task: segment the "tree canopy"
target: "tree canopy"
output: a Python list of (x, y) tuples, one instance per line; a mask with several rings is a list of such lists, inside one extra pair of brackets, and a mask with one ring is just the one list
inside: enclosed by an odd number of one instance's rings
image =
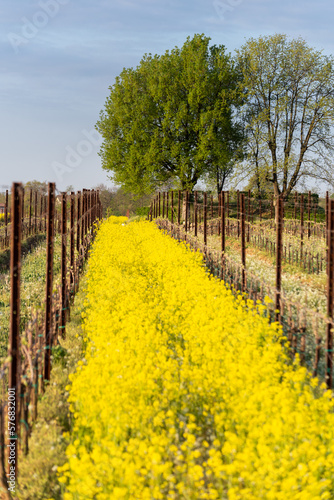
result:
[(198, 181), (207, 177), (216, 178), (218, 191), (222, 182), (231, 169), (231, 161), (237, 150), (242, 138), (242, 131), (234, 116), (234, 111), (241, 103), (239, 88), (239, 75), (230, 55), (226, 54), (224, 46), (209, 46), (210, 38), (196, 34), (191, 40), (189, 36), (181, 49), (176, 47), (162, 55), (145, 55), (137, 68), (124, 69), (110, 88), (110, 93), (96, 127), (104, 139), (100, 152), (103, 168), (112, 174), (110, 178), (124, 189), (137, 193), (149, 192), (167, 182), (174, 181), (180, 189), (192, 190)]
[(332, 130), (334, 114), (334, 80), (333, 59), (309, 47), (305, 41), (300, 38), (289, 40), (286, 35), (276, 35), (251, 39), (237, 52), (237, 59), (243, 74), (242, 87), (247, 96), (247, 102), (244, 112), (244, 124), (247, 134), (248, 161), (242, 165), (242, 175), (248, 174), (259, 187), (271, 183), (275, 194), (289, 195), (299, 182), (307, 178), (319, 179), (333, 184), (333, 173), (330, 155), (334, 147)]

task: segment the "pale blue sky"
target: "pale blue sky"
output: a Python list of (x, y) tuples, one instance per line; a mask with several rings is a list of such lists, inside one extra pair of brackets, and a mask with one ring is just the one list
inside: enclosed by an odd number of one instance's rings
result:
[(328, 0), (324, 1), (220, 0), (136, 0), (0, 0), (0, 57), (1, 65), (0, 88), (0, 190), (14, 181), (40, 180), (55, 181), (59, 190), (63, 190), (71, 184), (77, 189), (92, 187), (102, 182), (111, 185), (100, 165), (98, 138), (92, 131), (109, 92), (108, 88), (123, 68), (136, 66), (145, 53), (162, 53), (176, 45), (181, 47), (188, 36), (200, 32), (212, 38), (212, 44), (223, 44), (231, 54), (249, 38), (276, 33), (285, 33), (292, 37), (303, 36), (310, 46), (330, 54), (334, 54), (333, 28), (334, 4)]

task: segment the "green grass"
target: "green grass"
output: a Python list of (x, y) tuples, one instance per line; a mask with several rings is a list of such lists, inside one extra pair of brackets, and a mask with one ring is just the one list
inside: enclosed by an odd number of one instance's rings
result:
[(66, 459), (65, 453), (68, 443), (66, 433), (71, 432), (71, 418), (67, 401), (68, 393), (66, 389), (69, 374), (75, 371), (77, 363), (83, 357), (84, 344), (81, 327), (81, 314), (84, 307), (85, 291), (85, 278), (82, 276), (79, 291), (76, 296), (71, 311), (71, 320), (66, 327), (66, 339), (61, 339), (59, 345), (53, 348), (51, 380), (40, 400), (38, 406), (38, 419), (34, 424), (29, 443), (29, 455), (19, 457), (19, 470), (17, 500), (51, 499), (58, 500), (63, 498), (62, 486), (57, 479), (57, 468), (65, 463)]
[[(21, 297), (20, 320), (22, 331), (31, 318), (34, 311), (40, 311), (44, 309), (46, 270), (46, 243), (45, 239), (39, 245), (26, 254), (22, 261), (21, 274)], [(8, 269), (6, 272), (0, 275), (0, 364), (7, 356), (10, 322), (10, 274)], [(54, 287), (60, 280), (60, 263), (61, 252), (60, 237), (56, 236), (55, 240), (54, 263)]]

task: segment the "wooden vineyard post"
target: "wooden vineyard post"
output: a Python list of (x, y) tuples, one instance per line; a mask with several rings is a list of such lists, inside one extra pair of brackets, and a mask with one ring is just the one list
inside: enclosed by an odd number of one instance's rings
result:
[(169, 219), (169, 191), (167, 191), (166, 194), (166, 217), (168, 221)]
[(205, 191), (203, 194), (203, 214), (204, 222), (203, 220), (204, 230), (204, 244), (206, 247), (207, 243), (207, 194)]
[(245, 195), (241, 194), (240, 198), (240, 202), (241, 230), (241, 249), (242, 271), (242, 277), (241, 290), (243, 294), (246, 290), (246, 257), (245, 234)]
[(161, 194), (162, 193), (158, 192), (158, 217), (162, 216), (161, 215)]
[(45, 344), (44, 367), (44, 379), (48, 381), (50, 380), (51, 366), (51, 353), (52, 331), (51, 332), (52, 324), (52, 300), (53, 278), (53, 265), (54, 243), (54, 233), (55, 225), (54, 227), (55, 211), (55, 183), (49, 183), (48, 188), (48, 199), (47, 222), (47, 257), (46, 280), (46, 297), (45, 320)]
[(327, 237), (328, 246), (327, 255), (327, 311), (328, 319), (326, 335), (326, 359), (325, 363), (326, 375), (326, 382), (328, 389), (331, 389), (333, 385), (333, 318), (334, 284), (334, 200), (329, 200), (328, 205), (327, 218), (328, 222)]
[(18, 463), (17, 465), (18, 453), (19, 419), (19, 410), (21, 386), (20, 381), (20, 367), (21, 363), (20, 346), (20, 291), (21, 269), (21, 251), (22, 229), (22, 213), (23, 189), (21, 183), (14, 183), (12, 187), (11, 230), (10, 278), (11, 282), (10, 311), (9, 355), (11, 359), (9, 369), (9, 384), (8, 391), (15, 399), (14, 418), (10, 420), (10, 429), (9, 433), (10, 437), (10, 451), (14, 453), (15, 461), (13, 465), (15, 468), (15, 477), (17, 478)]
[(283, 218), (283, 212), (282, 207), (283, 203), (282, 199), (279, 195), (277, 198), (277, 209), (278, 213), (276, 229), (276, 294), (275, 301), (276, 317), (276, 321), (280, 321), (281, 317), (281, 303), (280, 299), (281, 289), (281, 275), (282, 267), (281, 269), (282, 259), (282, 240)]

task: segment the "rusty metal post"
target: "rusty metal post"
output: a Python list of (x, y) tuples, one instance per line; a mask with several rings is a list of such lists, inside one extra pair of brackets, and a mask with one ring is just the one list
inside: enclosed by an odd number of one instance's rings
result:
[(171, 222), (173, 225), (174, 221), (174, 192), (172, 189), (171, 194)]
[(168, 221), (169, 219), (169, 191), (167, 191), (166, 194), (166, 217)]
[(329, 194), (327, 190), (326, 192), (325, 211), (325, 222), (326, 232), (325, 230), (326, 236), (326, 245), (327, 249), (326, 254), (326, 265), (328, 268), (328, 237), (329, 231), (328, 233), (329, 225)]
[(300, 247), (300, 261), (302, 264), (303, 256), (303, 248), (304, 228), (304, 198), (303, 194), (301, 194), (300, 201), (300, 236), (301, 240)]
[(229, 191), (227, 191), (226, 206), (227, 222), (227, 236), (229, 236)]
[(237, 191), (237, 235), (238, 239), (240, 235), (240, 194), (238, 189)]
[(240, 204), (241, 218), (241, 250), (242, 272), (242, 278), (241, 289), (242, 293), (246, 292), (246, 255), (245, 234), (245, 195), (241, 194)]
[(223, 190), (220, 194), (220, 198), (221, 216), (221, 251), (224, 252), (225, 252), (225, 193)]
[(196, 190), (194, 193), (194, 236), (197, 237), (198, 227), (198, 193)]
[(71, 287), (72, 287), (74, 283), (75, 261), (75, 233), (74, 235), (75, 229), (75, 193), (71, 191), (70, 219), (70, 267), (71, 271), (70, 278), (70, 283)]
[(41, 193), (40, 200), (40, 208), (39, 225), (39, 231), (42, 232), (42, 223), (43, 211), (43, 207), (44, 197)]
[(165, 191), (163, 191), (162, 196), (162, 218), (165, 218)]
[(180, 225), (180, 215), (181, 215), (180, 213), (181, 209), (180, 204), (181, 206), (181, 192), (179, 189), (178, 194), (178, 219), (177, 219), (178, 221), (178, 225)]
[(92, 209), (93, 203), (93, 194), (92, 190), (89, 190), (88, 201), (88, 232), (90, 233), (92, 232), (93, 220), (93, 213)]
[(67, 311), (67, 196), (66, 192), (63, 192), (61, 198), (62, 209), (61, 214), (61, 218), (62, 222), (61, 227), (61, 238), (62, 242), (61, 247), (61, 305), (60, 326), (62, 337), (65, 338), (66, 313)]
[(310, 238), (311, 232), (310, 226), (311, 216), (311, 191), (308, 191), (308, 239)]
[(281, 196), (277, 196), (277, 209), (278, 215), (276, 229), (276, 294), (275, 301), (276, 317), (276, 321), (280, 321), (281, 317), (281, 303), (280, 299), (281, 291), (281, 283), (282, 261), (282, 240), (283, 218), (283, 211), (282, 207), (283, 203)]
[(30, 188), (29, 205), (29, 219), (28, 234), (31, 235), (31, 227), (32, 211), (32, 194), (33, 194), (31, 189)]
[(38, 195), (37, 191), (35, 191), (34, 202), (34, 234), (37, 234), (37, 212), (38, 206), (37, 199)]
[[(217, 232), (218, 236), (221, 236), (221, 194), (222, 190), (218, 195), (218, 206), (217, 223)], [(211, 234), (213, 234), (213, 221), (212, 223)]]
[(207, 243), (207, 194), (208, 193), (204, 192), (203, 197), (203, 215), (204, 219), (203, 223), (204, 227), (204, 245), (208, 244)]
[(10, 278), (11, 282), (10, 311), (9, 355), (11, 359), (9, 369), (9, 389), (15, 398), (15, 408), (10, 410), (14, 413), (14, 419), (10, 421), (11, 427), (13, 434), (10, 433), (10, 444), (15, 456), (15, 462), (13, 465), (15, 468), (15, 476), (17, 479), (17, 472), (19, 424), (20, 384), (20, 367), (21, 363), (20, 342), (20, 291), (21, 269), (21, 255), (22, 225), (23, 189), (21, 183), (14, 183), (12, 187), (11, 230)]
[(47, 196), (44, 196), (44, 230), (46, 233), (47, 229)]
[(87, 241), (88, 230), (89, 226), (89, 191), (87, 188), (85, 191), (85, 237)]
[(158, 195), (158, 215), (160, 218), (161, 214), (161, 194), (159, 190)]
[(81, 246), (85, 245), (84, 244), (85, 226), (85, 189), (82, 190), (81, 203)]
[(77, 227), (76, 246), (77, 251), (79, 254), (80, 248), (80, 239), (81, 233), (80, 229), (81, 221), (81, 193), (79, 190), (77, 193)]
[(48, 198), (47, 221), (47, 253), (46, 276), (46, 298), (45, 321), (45, 344), (44, 367), (44, 380), (50, 381), (51, 365), (52, 331), (52, 301), (53, 279), (53, 264), (54, 246), (55, 214), (55, 183), (49, 183), (48, 188)]
[(327, 237), (328, 245), (327, 256), (328, 260), (327, 265), (327, 313), (329, 320), (327, 324), (326, 339), (326, 358), (325, 362), (326, 372), (326, 383), (328, 388), (332, 390), (333, 384), (333, 322), (334, 310), (333, 306), (334, 302), (334, 200), (328, 199), (328, 210), (327, 215), (328, 222)]
[(189, 201), (189, 193), (187, 189), (185, 192), (185, 232), (189, 231), (188, 230), (189, 218), (189, 205), (188, 207)]
[(252, 191), (248, 190), (248, 214), (247, 219), (248, 225), (247, 238), (247, 242), (251, 241), (250, 240), (250, 233), (251, 215), (250, 211), (251, 207), (251, 192)]
[(25, 210), (24, 201), (25, 191), (23, 187), (22, 188), (22, 225), (24, 222), (24, 214), (25, 216), (24, 211)]

